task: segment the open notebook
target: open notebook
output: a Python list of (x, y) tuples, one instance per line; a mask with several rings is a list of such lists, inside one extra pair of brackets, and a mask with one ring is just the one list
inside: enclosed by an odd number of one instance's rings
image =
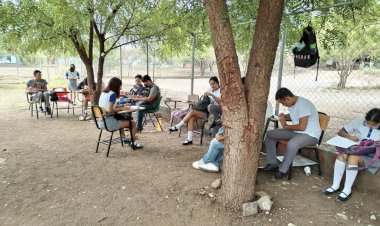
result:
[(354, 145), (359, 145), (359, 142), (356, 142), (340, 136), (335, 136), (326, 142), (326, 144), (332, 145), (337, 147), (346, 148), (350, 147)]

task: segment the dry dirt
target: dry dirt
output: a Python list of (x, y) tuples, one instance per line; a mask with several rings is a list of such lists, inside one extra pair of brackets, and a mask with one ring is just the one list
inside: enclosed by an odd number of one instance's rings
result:
[[(233, 213), (224, 209), (220, 203), (220, 190), (211, 189), (209, 184), (222, 175), (197, 171), (190, 166), (192, 162), (199, 159), (207, 149), (210, 141), (209, 136), (203, 145), (199, 145), (199, 137), (195, 137), (195, 145), (185, 148), (179, 143), (185, 138), (166, 132), (157, 132), (150, 123), (139, 136), (139, 142), (146, 146), (140, 151), (132, 151), (129, 147), (118, 144), (111, 147), (110, 158), (105, 157), (105, 145), (100, 146), (100, 153), (95, 153), (96, 142), (98, 131), (93, 123), (78, 121), (79, 107), (75, 116), (69, 115), (62, 109), (59, 118), (42, 116), (38, 119), (30, 116), (22, 87), (1, 82), (0, 105), (0, 172), (0, 225), (287, 225), (291, 223), (298, 225), (380, 225), (380, 194), (369, 194), (361, 190), (354, 189), (352, 198), (345, 204), (336, 203), (333, 197), (329, 199), (320, 195), (319, 191), (330, 183), (330, 178), (318, 177), (314, 168), (311, 177), (304, 176), (302, 169), (296, 169), (292, 181), (270, 182), (269, 175), (260, 173), (258, 179), (258, 188), (272, 196), (274, 203), (271, 213), (261, 212), (254, 217), (242, 217), (240, 213)], [(209, 193), (213, 192), (217, 198), (213, 200), (198, 193), (205, 187)], [(372, 213), (377, 217), (376, 221), (369, 220)], [(345, 214), (346, 220), (336, 214)], [(165, 121), (164, 129), (169, 126)]]

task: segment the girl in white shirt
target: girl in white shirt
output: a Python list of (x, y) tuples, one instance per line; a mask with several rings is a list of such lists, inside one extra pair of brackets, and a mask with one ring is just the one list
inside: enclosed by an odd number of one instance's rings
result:
[[(330, 195), (339, 191), (340, 183), (343, 177), (344, 173), (346, 173), (346, 178), (344, 188), (341, 193), (337, 196), (336, 201), (344, 202), (348, 200), (351, 196), (351, 189), (354, 182), (358, 173), (358, 170), (346, 169), (346, 163), (348, 166), (348, 168), (356, 168), (359, 166), (363, 166), (369, 162), (372, 158), (368, 156), (350, 155), (340, 153), (337, 157), (334, 168), (333, 184), (329, 187), (323, 190), (322, 193), (324, 195)], [(373, 108), (363, 117), (359, 117), (352, 121), (341, 129), (338, 133), (338, 135), (344, 137), (353, 141), (360, 141), (364, 139), (369, 139), (373, 140), (378, 141), (380, 140), (380, 108)], [(375, 164), (371, 166), (367, 169), (370, 173), (375, 174), (380, 166), (380, 161), (378, 160)]]
[[(188, 129), (187, 140), (181, 143), (184, 145), (191, 145), (192, 143), (193, 131), (195, 127), (194, 125), (198, 119), (206, 118), (207, 114), (207, 113), (201, 111), (195, 110), (191, 110), (183, 119), (180, 123), (169, 128), (170, 132), (176, 131), (180, 128), (187, 123), (188, 123)], [(210, 90), (209, 88), (205, 94), (204, 92), (204, 97), (209, 97), (210, 99), (210, 103), (220, 105), (221, 101), (221, 97), (219, 81), (217, 77), (216, 76), (209, 78)]]

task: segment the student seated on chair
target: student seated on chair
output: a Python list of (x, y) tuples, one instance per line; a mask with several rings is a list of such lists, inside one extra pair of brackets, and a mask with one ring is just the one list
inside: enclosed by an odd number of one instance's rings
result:
[[(206, 119), (207, 115), (207, 105), (205, 111), (192, 110), (184, 117), (182, 121), (168, 129), (172, 132), (177, 130), (187, 123), (188, 125), (188, 129), (187, 140), (181, 143), (184, 145), (192, 145), (193, 131), (195, 127), (195, 124), (198, 119)], [(204, 93), (204, 98), (206, 97), (210, 99), (210, 103), (216, 105), (220, 106), (221, 101), (221, 97), (219, 81), (217, 77), (214, 76), (209, 79), (210, 89), (206, 90), (208, 91)]]
[[(288, 88), (281, 88), (276, 92), (275, 99), (288, 108), (289, 112), (288, 116), (282, 113), (279, 116), (279, 122), (283, 128), (268, 131), (265, 140), (265, 145), (267, 156), (267, 165), (262, 171), (270, 171), (277, 170), (270, 180), (282, 180), (287, 173), (299, 149), (310, 145), (314, 145), (318, 143), (321, 132), (318, 113), (312, 102), (305, 98), (299, 96), (295, 96)], [(280, 140), (284, 140), (288, 141), (285, 152), (283, 161), (279, 168), (277, 166), (276, 143)], [(286, 120), (290, 118), (293, 124), (287, 124)]]
[[(342, 202), (347, 201), (351, 196), (351, 189), (354, 182), (358, 173), (358, 170), (353, 169), (359, 166), (363, 166), (369, 162), (373, 158), (369, 156), (349, 155), (342, 153), (340, 153), (337, 157), (335, 162), (333, 180), (333, 184), (329, 187), (323, 190), (322, 193), (324, 195), (330, 195), (339, 192), (340, 184), (345, 172), (346, 176), (343, 191), (337, 196), (336, 201)], [(361, 141), (364, 139), (369, 139), (373, 140), (378, 141), (380, 140), (380, 108), (373, 108), (363, 117), (359, 117), (355, 119), (348, 124), (343, 127), (338, 133), (338, 135), (349, 139), (353, 141)], [(368, 168), (366, 170), (373, 174), (377, 172), (380, 166), (380, 160), (379, 160)], [(354, 168), (352, 169), (346, 169), (346, 165), (348, 165), (348, 168)]]
[(125, 99), (124, 101), (132, 104), (133, 105), (139, 105), (143, 102), (139, 103), (135, 101), (134, 102), (134, 98), (142, 97), (146, 97), (149, 96), (150, 90), (150, 88), (148, 87), (144, 87), (142, 80), (142, 76), (139, 74), (135, 76), (135, 84), (129, 92), (125, 93), (126, 98)]
[[(99, 107), (103, 107), (107, 113), (116, 113), (122, 110), (121, 108), (116, 108), (116, 99), (120, 96), (120, 92), (122, 84), (122, 82), (119, 78), (113, 77), (108, 84), (101, 94), (99, 101)], [(125, 137), (123, 128), (129, 128), (130, 124), (130, 120), (119, 120), (114, 117), (114, 115), (110, 115), (105, 117), (106, 122), (108, 130), (116, 130), (120, 129), (122, 136)], [(135, 148), (140, 148), (143, 146), (136, 142), (136, 123), (132, 120), (132, 136), (135, 143)], [(98, 120), (99, 127), (105, 129), (105, 125), (104, 125), (102, 120)], [(125, 138), (124, 141), (129, 143), (129, 139)]]
[[(37, 70), (33, 71), (34, 79), (28, 81), (26, 85), (27, 86), (26, 91), (29, 92), (33, 92), (32, 97), (32, 101), (35, 102), (39, 103), (40, 107), (40, 111), (45, 112), (49, 115), (51, 114), (51, 110), (50, 101), (49, 103), (50, 98), (49, 93), (47, 87), (48, 82), (45, 80), (41, 78), (41, 71)], [(42, 104), (43, 101), (45, 104), (45, 109), (43, 109)]]
[[(78, 90), (80, 90), (83, 92), (84, 99), (83, 102), (83, 103), (84, 114), (83, 119), (86, 120), (88, 119), (85, 119), (89, 117), (89, 113), (87, 109), (88, 107), (88, 103), (91, 99), (91, 93), (88, 89), (88, 84), (87, 79), (86, 77), (83, 81), (78, 84), (77, 89)], [(83, 91), (87, 91), (85, 92), (84, 93)]]
[(137, 97), (139, 96), (133, 97), (134, 102), (135, 101), (139, 101), (142, 103), (138, 104), (138, 105), (145, 108), (145, 110), (136, 112), (137, 122), (136, 120), (137, 131), (141, 132), (143, 129), (143, 118), (146, 111), (151, 110), (156, 108), (159, 103), (159, 100), (161, 96), (159, 87), (152, 81), (149, 75), (144, 75), (142, 79), (142, 81), (144, 84), (144, 86), (149, 88), (150, 90), (149, 95), (145, 97)]

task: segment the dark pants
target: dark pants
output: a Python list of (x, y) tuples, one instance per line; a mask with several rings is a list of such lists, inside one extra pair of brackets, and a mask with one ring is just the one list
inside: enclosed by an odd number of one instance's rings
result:
[(146, 108), (144, 109), (146, 110), (138, 111), (136, 113), (136, 118), (137, 116), (136, 123), (136, 127), (138, 131), (141, 131), (143, 128), (143, 121), (144, 115), (146, 112), (147, 111), (151, 110), (155, 108), (152, 104), (147, 103), (143, 103), (138, 106)]

